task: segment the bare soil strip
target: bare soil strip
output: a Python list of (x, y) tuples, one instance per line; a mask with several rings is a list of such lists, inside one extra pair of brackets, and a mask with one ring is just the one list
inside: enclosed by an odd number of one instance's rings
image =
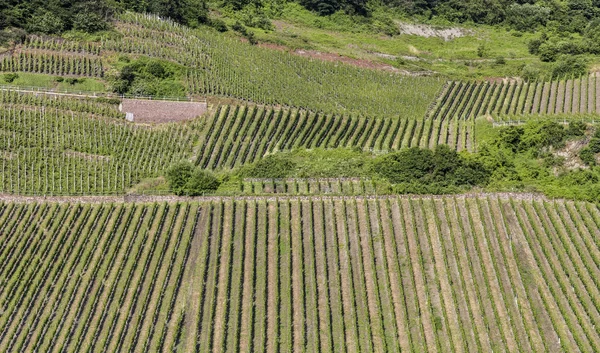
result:
[(428, 295), (427, 285), (423, 268), (423, 261), (417, 238), (419, 229), (414, 218), (414, 213), (410, 204), (410, 200), (402, 200), (403, 217), (406, 221), (406, 235), (409, 254), (414, 276), (414, 282), (420, 309), (419, 308), (426, 342), (427, 350), (431, 352), (437, 352), (439, 348), (435, 329), (433, 326), (433, 321), (431, 305)]
[[(267, 352), (277, 352), (280, 333), (279, 334), (280, 320), (279, 316), (280, 308), (280, 294), (279, 279), (280, 275), (279, 271), (280, 267), (279, 246), (279, 205), (275, 202), (268, 202), (267, 206), (268, 218), (268, 231), (267, 250), (268, 256), (267, 261), (268, 271), (267, 290), (268, 288), (267, 317), (267, 341), (266, 348)], [(289, 287), (284, 289), (286, 291)]]
[(370, 224), (367, 220), (368, 214), (365, 208), (364, 201), (356, 201), (356, 205), (351, 206), (353, 210), (356, 214), (358, 242), (360, 253), (360, 260), (362, 263), (367, 293), (367, 297), (371, 323), (371, 329), (373, 333), (373, 338), (374, 348), (376, 352), (383, 352), (387, 350), (385, 338), (385, 332), (382, 315), (382, 309), (380, 303), (379, 289), (377, 283), (376, 272), (374, 266), (374, 257), (370, 242), (371, 234), (371, 230), (366, 227)]
[(357, 309), (357, 298), (354, 292), (354, 284), (352, 271), (352, 267), (350, 263), (349, 248), (347, 237), (347, 228), (345, 216), (343, 209), (343, 201), (331, 201), (336, 225), (333, 236), (335, 241), (334, 245), (339, 251), (340, 282), (342, 298), (342, 306), (344, 318), (344, 325), (346, 333), (345, 337), (347, 352), (359, 352), (359, 323)]
[(429, 239), (433, 255), (435, 259), (435, 265), (439, 283), (440, 293), (443, 298), (445, 309), (445, 314), (444, 329), (450, 332), (453, 345), (452, 350), (458, 352), (464, 352), (465, 350), (461, 329), (461, 325), (457, 316), (457, 310), (455, 304), (454, 292), (449, 282), (450, 278), (448, 271), (448, 264), (444, 254), (444, 248), (440, 239), (438, 226), (436, 222), (434, 207), (431, 200), (424, 201), (422, 210), (426, 216), (429, 229)]
[(337, 224), (334, 212), (332, 201), (323, 201), (323, 206), (324, 250), (325, 261), (327, 261), (329, 294), (330, 308), (331, 312), (330, 321), (332, 336), (332, 351), (337, 352), (346, 352), (346, 346), (350, 343), (346, 338), (346, 329), (344, 319), (344, 313), (341, 283), (341, 274), (339, 252), (336, 234), (337, 230)]
[(390, 208), (387, 200), (380, 200), (376, 203), (379, 208), (383, 242), (382, 246), (385, 251), (385, 253), (389, 275), (389, 280), (390, 290), (397, 330), (397, 337), (399, 342), (400, 350), (406, 352), (411, 350), (410, 332), (408, 327), (408, 323), (404, 293), (405, 289), (403, 288), (401, 275), (398, 262), (398, 255), (396, 251), (397, 247), (394, 237), (394, 228), (392, 224), (392, 217)]
[(323, 200), (315, 200), (312, 206), (313, 229), (314, 247), (316, 270), (316, 277), (318, 292), (319, 329), (320, 341), (321, 345), (320, 352), (329, 352), (333, 351), (333, 344), (332, 325), (330, 299), (332, 296), (330, 289), (330, 283), (327, 258), (326, 259), (325, 233)]
[(292, 301), (293, 305), (292, 309), (293, 327), (293, 352), (304, 352), (306, 344), (305, 312), (304, 265), (304, 258), (302, 242), (302, 235), (300, 201), (291, 202), (290, 214), (291, 224), (291, 235), (292, 261)]

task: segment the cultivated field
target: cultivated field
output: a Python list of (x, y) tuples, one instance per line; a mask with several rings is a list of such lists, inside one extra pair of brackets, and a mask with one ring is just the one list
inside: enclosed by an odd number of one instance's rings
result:
[(370, 117), (341, 116), (294, 109), (275, 109), (271, 107), (255, 106), (226, 106), (218, 107), (209, 119), (203, 132), (197, 163), (203, 167), (212, 169), (223, 168), (231, 168), (263, 158), (265, 154), (283, 150), (290, 150), (297, 147), (318, 148), (360, 147), (366, 150), (383, 151), (417, 146), (426, 147), (423, 134), (426, 126), (423, 119), (381, 118)]
[(100, 101), (61, 96), (39, 95), (7, 91), (0, 91), (0, 186), (0, 192), (27, 194), (101, 194), (122, 192), (143, 178), (158, 176), (172, 163), (190, 157), (202, 125), (201, 120), (183, 124), (166, 124), (159, 127), (150, 127), (130, 124), (124, 121), (116, 106)]
[(450, 82), (444, 92), (431, 115), (434, 119), (469, 120), (482, 116), (490, 115), (495, 119), (509, 119), (521, 115), (564, 115), (569, 114), (578, 116), (594, 114), (597, 121), (600, 113), (600, 102), (597, 98), (600, 93), (600, 84), (596, 76), (588, 76), (577, 79), (551, 81), (527, 82), (512, 80), (498, 82)]
[(262, 104), (283, 105), (305, 109), (342, 114), (368, 114), (381, 117), (400, 114), (413, 118), (422, 118), (429, 104), (442, 87), (444, 81), (438, 78), (411, 77), (368, 69), (362, 69), (348, 65), (314, 60), (287, 53), (249, 45), (238, 40), (207, 29), (190, 29), (157, 17), (130, 13), (121, 14), (114, 27), (123, 37), (104, 39), (100, 42), (73, 41), (55, 38), (29, 37), (26, 42), (11, 53), (0, 58), (0, 72), (28, 72), (58, 75), (104, 77), (105, 71), (109, 71), (115, 53), (136, 56), (140, 55), (170, 61), (181, 65), (183, 80), (190, 94), (225, 96)]
[(89, 352), (237, 352), (242, 351), (305, 352), (500, 352), (597, 352), (600, 348), (599, 324), (600, 276), (600, 211), (592, 204), (494, 195), (477, 197), (399, 198), (331, 197), (225, 199), (181, 204), (29, 204), (9, 203), (0, 205), (0, 288), (0, 351)]

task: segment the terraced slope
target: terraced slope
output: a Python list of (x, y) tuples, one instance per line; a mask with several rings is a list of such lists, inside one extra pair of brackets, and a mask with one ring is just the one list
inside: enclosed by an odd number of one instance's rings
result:
[(203, 132), (197, 163), (203, 167), (211, 169), (231, 168), (263, 158), (266, 154), (282, 150), (289, 150), (297, 147), (312, 148), (361, 147), (366, 150), (386, 151), (403, 147), (426, 146), (422, 144), (423, 119), (382, 118), (333, 115), (293, 109), (278, 109), (267, 106), (219, 106), (209, 119)]
[(116, 106), (99, 101), (63, 96), (39, 95), (10, 91), (0, 91), (0, 188), (0, 192), (27, 194), (102, 194), (122, 192), (143, 178), (160, 175), (172, 162), (190, 157), (202, 123), (198, 120), (185, 124), (168, 124), (152, 127), (129, 124), (122, 117)]
[(600, 211), (592, 204), (490, 195), (484, 197), (399, 198), (328, 197), (231, 200), (205, 199), (199, 203), (161, 204), (30, 204), (8, 203), (0, 205), (0, 308), (0, 351), (89, 352), (228, 352), (251, 351), (282, 352), (384, 352), (494, 352), (597, 352), (600, 347), (600, 284)]
[(579, 116), (589, 114), (600, 114), (600, 85), (596, 76), (588, 76), (583, 78), (554, 81), (525, 82), (514, 80), (507, 80), (500, 82), (450, 82), (437, 104), (431, 115), (433, 119), (468, 120), (481, 116), (490, 115), (495, 119), (503, 119), (520, 115), (558, 115), (573, 114)]

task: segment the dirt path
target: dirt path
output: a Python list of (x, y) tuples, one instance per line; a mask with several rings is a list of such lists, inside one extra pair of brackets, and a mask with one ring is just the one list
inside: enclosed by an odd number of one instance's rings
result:
[(331, 319), (332, 343), (333, 351), (338, 352), (346, 352), (346, 345), (350, 343), (346, 338), (346, 328), (344, 322), (344, 315), (343, 302), (341, 283), (341, 274), (339, 254), (338, 255), (339, 248), (336, 237), (337, 225), (332, 201), (328, 200), (323, 202), (324, 228), (324, 254), (328, 270)]
[(292, 253), (292, 299), (293, 337), (293, 352), (304, 352), (306, 340), (305, 333), (306, 333), (305, 320), (305, 288), (303, 277), (304, 269), (303, 258), (304, 258), (301, 233), (300, 201), (290, 203), (291, 235), (291, 248), (295, 250)]
[(213, 325), (214, 326), (212, 347), (214, 352), (220, 352), (224, 349), (227, 324), (227, 317), (226, 315), (228, 311), (230, 290), (229, 283), (231, 279), (230, 274), (232, 265), (233, 239), (233, 203), (229, 202), (225, 204), (223, 220), (223, 233), (221, 247), (222, 254), (221, 259), (221, 263), (219, 267), (219, 276), (216, 303), (216, 310)]
[(267, 203), (268, 218), (267, 253), (267, 311), (267, 335), (266, 352), (278, 352), (280, 320), (278, 308), (280, 308), (280, 294), (279, 280), (280, 276), (279, 237), (279, 203), (273, 202)]
[(465, 351), (463, 338), (460, 331), (460, 323), (457, 316), (454, 294), (449, 282), (448, 264), (443, 254), (444, 248), (440, 239), (438, 226), (436, 222), (434, 206), (431, 200), (427, 200), (422, 206), (423, 213), (426, 217), (429, 230), (429, 239), (435, 263), (440, 292), (445, 308), (445, 317), (446, 317), (444, 330), (449, 331), (451, 335), (452, 342), (454, 347), (451, 349), (457, 352), (463, 352)]
[(364, 200), (357, 200), (356, 205), (351, 206), (355, 219), (357, 227), (357, 240), (358, 252), (362, 266), (362, 270), (364, 277), (364, 283), (366, 287), (368, 308), (369, 308), (374, 348), (375, 352), (382, 352), (387, 351), (387, 347), (385, 337), (385, 331), (383, 321), (381, 304), (376, 271), (374, 264), (373, 250), (370, 243), (372, 235), (371, 230), (366, 227), (371, 223), (367, 220), (368, 214), (365, 208)]
[(328, 272), (328, 266), (325, 241), (324, 209), (323, 200), (317, 200), (312, 204), (314, 250), (316, 270), (316, 283), (318, 291), (318, 301), (319, 323), (320, 328), (319, 332), (321, 345), (320, 352), (328, 352), (333, 351), (333, 338), (331, 321), (331, 307), (330, 303), (331, 297)]
[(334, 245), (339, 251), (340, 280), (342, 297), (343, 310), (346, 330), (345, 343), (348, 352), (355, 352), (359, 351), (359, 324), (357, 309), (357, 297), (354, 293), (355, 286), (353, 282), (352, 267), (350, 263), (348, 239), (348, 234), (345, 215), (343, 211), (344, 207), (343, 201), (338, 201), (333, 204), (333, 211), (337, 227), (332, 236), (337, 236)]
[(410, 333), (407, 320), (406, 305), (404, 294), (405, 288), (403, 288), (401, 275), (398, 263), (398, 255), (395, 250), (397, 246), (393, 235), (394, 231), (392, 223), (392, 218), (391, 211), (388, 206), (387, 200), (378, 200), (378, 206), (379, 208), (383, 242), (382, 246), (385, 251), (388, 273), (388, 277), (391, 290), (391, 299), (395, 316), (397, 333), (396, 334), (400, 347), (401, 351), (406, 352), (411, 351)]

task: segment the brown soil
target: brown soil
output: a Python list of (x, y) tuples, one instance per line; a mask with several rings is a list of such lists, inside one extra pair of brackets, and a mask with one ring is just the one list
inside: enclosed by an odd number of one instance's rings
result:
[(312, 204), (314, 218), (313, 220), (314, 250), (316, 270), (316, 281), (318, 297), (319, 323), (320, 328), (319, 333), (320, 335), (321, 349), (326, 352), (332, 344), (332, 333), (333, 329), (330, 324), (331, 320), (330, 316), (331, 314), (330, 299), (332, 296), (330, 292), (330, 282), (327, 271), (327, 260), (325, 242), (323, 210), (323, 201), (317, 201)]
[[(231, 249), (233, 245), (232, 240), (233, 235), (232, 220), (230, 219), (233, 215), (232, 208), (232, 203), (228, 202), (225, 206), (221, 248), (222, 255), (221, 256), (219, 270), (219, 278), (218, 283), (222, 284), (227, 282), (231, 265)], [(217, 290), (218, 292), (216, 310), (213, 322), (214, 331), (213, 336), (213, 348), (217, 351), (224, 346), (224, 341), (227, 328), (226, 322), (228, 318), (226, 315), (228, 305), (231, 304), (229, 300), (230, 294), (226, 285), (219, 285)]]
[(175, 101), (151, 100), (133, 99), (123, 99), (121, 106), (119, 107), (122, 112), (133, 114), (133, 121), (137, 123), (152, 123), (156, 124), (160, 123), (177, 122), (190, 120), (206, 113), (207, 109), (207, 103), (203, 102), (189, 102), (185, 101), (181, 102)]
[(81, 152), (68, 150), (63, 153), (67, 156), (81, 158), (90, 161), (110, 161), (111, 157), (110, 156), (106, 156), (93, 154), (89, 154)]
[(358, 323), (356, 309), (353, 301), (356, 297), (354, 291), (353, 279), (351, 273), (351, 267), (348, 248), (346, 225), (346, 221), (344, 216), (341, 211), (343, 205), (338, 201), (333, 204), (331, 212), (335, 213), (336, 228), (333, 237), (338, 236), (335, 243), (335, 248), (339, 249), (339, 264), (341, 272), (340, 277), (341, 292), (346, 331), (346, 346), (349, 352), (355, 352), (359, 350), (358, 343), (359, 337), (357, 325)]
[(267, 289), (268, 293), (267, 312), (267, 332), (266, 336), (267, 340), (266, 346), (268, 352), (273, 352), (277, 351), (277, 339), (280, 335), (278, 329), (279, 329), (278, 316), (279, 312), (277, 309), (278, 305), (279, 291), (278, 279), (280, 275), (279, 272), (279, 251), (277, 214), (278, 210), (277, 203), (269, 201), (268, 206), (268, 245), (267, 252), (268, 256), (267, 265)]
[[(258, 44), (258, 46), (274, 50), (285, 51), (295, 55), (318, 60), (332, 62), (341, 62), (350, 65), (362, 68), (387, 71), (405, 75), (416, 76), (428, 75), (432, 73), (422, 72), (413, 72), (399, 69), (387, 64), (376, 62), (370, 60), (353, 58), (333, 53), (322, 52), (314, 50), (304, 49), (300, 49), (292, 50), (288, 47), (272, 43), (265, 42)], [(241, 38), (242, 41), (247, 42), (246, 38)]]
[(385, 252), (389, 277), (390, 291), (392, 303), (396, 321), (397, 336), (400, 345), (401, 351), (410, 351), (410, 340), (406, 315), (406, 311), (404, 301), (404, 289), (401, 282), (400, 271), (398, 267), (398, 262), (393, 239), (393, 227), (391, 223), (390, 213), (385, 201), (379, 200), (378, 205), (380, 212), (380, 219), (382, 231), (382, 236), (383, 242), (382, 246)]
[(300, 208), (300, 201), (292, 202), (290, 208), (291, 230), (291, 248), (297, 250), (292, 252), (292, 295), (293, 333), (293, 347), (295, 352), (300, 352), (304, 351), (305, 335), (305, 313), (304, 300), (303, 261), (303, 255), (302, 246), (298, 243), (302, 243), (301, 231)]

